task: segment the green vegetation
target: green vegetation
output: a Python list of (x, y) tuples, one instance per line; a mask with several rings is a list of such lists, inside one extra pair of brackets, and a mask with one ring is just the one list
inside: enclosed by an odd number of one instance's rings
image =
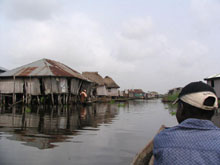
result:
[(166, 102), (172, 102), (176, 100), (178, 96), (179, 93), (173, 93), (175, 94), (170, 94), (166, 96), (164, 96), (163, 101)]
[(43, 105), (45, 99), (43, 95), (40, 99), (40, 101)]
[(166, 109), (167, 109), (172, 116), (175, 116), (176, 115), (177, 105), (178, 104), (173, 105), (172, 103), (166, 103), (168, 104), (164, 104), (166, 105), (165, 108)]
[(176, 112), (171, 112), (169, 113), (173, 116), (176, 115)]
[(168, 95), (167, 97), (168, 101), (171, 101), (172, 102), (176, 100), (178, 96), (179, 93), (174, 93), (176, 94)]
[(26, 113), (30, 113), (31, 112), (31, 108), (30, 107), (26, 107), (25, 110)]
[(124, 103), (120, 103), (119, 105), (118, 103), (118, 107), (125, 107), (125, 104)]
[(115, 100), (111, 100), (110, 103), (110, 104), (114, 104), (115, 102)]

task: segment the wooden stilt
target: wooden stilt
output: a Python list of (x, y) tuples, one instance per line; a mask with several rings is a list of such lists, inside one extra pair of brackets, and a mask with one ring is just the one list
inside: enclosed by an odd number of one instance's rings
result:
[(51, 97), (52, 105), (54, 105), (54, 97), (53, 93), (51, 93)]
[(40, 99), (38, 95), (37, 97), (37, 102), (39, 106), (40, 104)]
[(32, 101), (32, 97), (33, 96), (29, 95), (28, 100), (28, 105), (30, 105)]
[(59, 93), (58, 98), (58, 105), (61, 105), (62, 103), (61, 99), (61, 95)]
[(67, 94), (65, 94), (65, 103), (67, 106), (67, 100), (68, 102), (67, 95)]
[(24, 100), (22, 101), (24, 106), (25, 102), (25, 98), (24, 93), (22, 99)]
[(3, 94), (1, 94), (1, 106), (3, 106)]
[(13, 77), (14, 83), (13, 96), (13, 105), (16, 101), (15, 98), (16, 100), (15, 95), (15, 74)]
[(3, 96), (3, 103), (5, 106), (6, 103), (5, 96)]

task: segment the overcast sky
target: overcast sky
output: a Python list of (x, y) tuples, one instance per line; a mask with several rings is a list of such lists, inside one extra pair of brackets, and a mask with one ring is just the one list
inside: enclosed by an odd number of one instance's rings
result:
[(80, 72), (87, 71), (98, 71), (102, 77), (107, 75), (113, 78), (121, 87), (121, 89), (136, 88), (142, 88), (145, 92), (150, 91), (157, 91), (161, 93), (165, 93), (170, 89), (176, 87), (183, 86), (192, 81), (197, 81), (202, 80), (207, 77), (220, 72), (220, 52), (219, 48), (220, 34), (220, 0), (101, 0), (0, 0), (0, 67), (11, 69), (44, 58), (55, 60), (65, 64)]

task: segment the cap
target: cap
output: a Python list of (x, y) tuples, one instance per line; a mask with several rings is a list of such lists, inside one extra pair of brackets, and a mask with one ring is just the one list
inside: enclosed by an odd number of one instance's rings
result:
[[(180, 100), (193, 106), (204, 110), (212, 110), (218, 108), (218, 99), (215, 92), (213, 88), (207, 84), (206, 84), (201, 81), (197, 82), (193, 82), (185, 86), (181, 91), (177, 99), (173, 104), (174, 104)], [(206, 102), (210, 101), (209, 102), (209, 103)]]

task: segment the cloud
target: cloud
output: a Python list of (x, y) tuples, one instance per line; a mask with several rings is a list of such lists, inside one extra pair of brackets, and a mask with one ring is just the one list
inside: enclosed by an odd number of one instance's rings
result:
[(146, 38), (153, 30), (153, 23), (151, 17), (146, 17), (148, 18), (133, 18), (128, 21), (123, 23), (123, 31), (121, 33), (122, 36), (129, 39), (134, 40), (140, 40)]
[[(213, 5), (217, 4), (217, 0), (211, 2), (203, 0), (199, 3), (200, 1), (193, 0), (191, 4), (191, 12), (197, 13), (192, 17), (196, 24), (188, 29), (191, 35), (180, 36), (178, 30), (166, 33), (163, 28), (153, 16), (142, 16), (121, 18), (122, 24), (110, 30), (106, 30), (105, 23), (92, 17), (86, 12), (78, 12), (69, 9), (67, 12), (62, 11), (65, 5), (59, 1), (42, 1), (21, 1), (4, 0), (0, 5), (1, 8), (0, 13), (1, 24), (0, 29), (0, 51), (3, 56), (1, 61), (4, 67), (10, 69), (43, 58), (47, 58), (59, 61), (79, 71), (97, 71), (103, 76), (109, 75), (123, 88), (142, 88), (146, 91), (152, 90), (165, 92), (170, 88), (183, 85), (193, 80), (201, 80), (205, 77), (213, 74), (218, 69), (217, 56), (218, 53), (213, 52), (212, 46), (219, 42), (204, 42), (207, 38), (206, 33), (199, 33), (199, 36), (193, 35), (195, 31), (206, 26), (205, 32), (212, 27), (218, 24), (219, 16), (214, 16), (218, 12)], [(108, 24), (113, 26), (115, 22), (108, 22)], [(212, 21), (212, 15), (216, 20)], [(202, 71), (205, 65), (205, 72)], [(182, 21), (178, 17), (177, 21)], [(183, 22), (173, 22), (177, 24)], [(204, 24), (208, 21), (209, 25)], [(219, 34), (215, 31), (214, 33)]]
[[(50, 58), (65, 59), (74, 63), (72, 64), (79, 65), (83, 63), (86, 65), (93, 59), (98, 59), (100, 55), (106, 56), (106, 49), (103, 40), (99, 33), (99, 28), (97, 23), (92, 21), (82, 14), (75, 13), (75, 14), (63, 17), (56, 17), (47, 21), (42, 22), (30, 20), (25, 20), (13, 23), (11, 27), (2, 33), (7, 41), (7, 45), (5, 42), (5, 46), (10, 50), (10, 56), (14, 57), (15, 61), (19, 61), (19, 59), (41, 58), (45, 56)], [(92, 66), (95, 63), (91, 63)]]
[(49, 19), (55, 11), (56, 11), (60, 8), (59, 1), (57, 0), (3, 0), (2, 5), (3, 12), (5, 13), (5, 16), (9, 18), (14, 20), (27, 19), (42, 20)]
[(148, 18), (140, 18), (128, 20), (127, 22), (123, 23), (122, 27), (121, 32), (118, 33), (117, 37), (118, 43), (114, 56), (120, 60), (126, 61), (129, 62), (133, 62), (152, 58), (162, 55), (167, 43), (167, 38), (165, 35), (157, 33), (154, 29), (153, 27), (154, 27), (153, 23), (150, 17), (146, 17)]
[(200, 21), (200, 23), (206, 24), (215, 21), (220, 18), (220, 1), (216, 0), (192, 0), (190, 5), (192, 13), (192, 16), (196, 17), (196, 20)]
[(68, 14), (63, 14), (58, 16), (54, 16), (47, 20), (44, 19), (40, 21), (35, 19), (21, 19), (8, 23), (9, 26), (0, 29), (1, 38), (0, 39), (1, 46), (0, 47), (1, 52), (4, 52), (4, 56), (7, 56), (9, 69), (43, 58), (47, 58), (60, 61), (79, 71), (97, 71), (108, 74), (113, 74), (117, 71), (117, 67), (120, 66), (121, 68), (119, 72), (133, 70), (134, 66), (112, 58), (111, 54), (112, 50), (108, 43), (106, 38), (102, 35), (103, 31), (102, 26), (96, 21), (91, 19), (86, 14), (75, 12), (71, 12)]

